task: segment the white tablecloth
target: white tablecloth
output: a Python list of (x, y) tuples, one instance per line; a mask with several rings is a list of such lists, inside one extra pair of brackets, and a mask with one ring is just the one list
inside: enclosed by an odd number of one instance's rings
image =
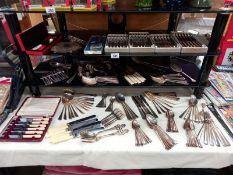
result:
[[(0, 142), (0, 167), (24, 166), (43, 165), (58, 165), (62, 166), (67, 165), (83, 165), (96, 168), (105, 169), (138, 169), (161, 168), (222, 168), (233, 164), (233, 147), (213, 147), (204, 145), (204, 148), (188, 148), (185, 146), (186, 142), (186, 136), (183, 127), (184, 120), (177, 117), (187, 108), (187, 97), (185, 97), (175, 106), (174, 110), (176, 115), (175, 119), (180, 133), (173, 133), (169, 134), (178, 142), (170, 151), (165, 150), (154, 131), (149, 128), (145, 122), (140, 117), (139, 121), (143, 130), (145, 131), (152, 140), (152, 143), (142, 147), (135, 147), (135, 141), (134, 132), (131, 128), (131, 123), (125, 119), (117, 123), (127, 123), (127, 128), (131, 130), (127, 135), (110, 137), (91, 144), (87, 143), (82, 143), (79, 138), (55, 145), (48, 143), (46, 137), (41, 143), (20, 143)], [(84, 117), (95, 114), (101, 119), (110, 113), (104, 112), (104, 109), (94, 108), (81, 117)], [(163, 129), (166, 129), (166, 119), (164, 115), (160, 115), (158, 122)], [(59, 122), (57, 119), (62, 108), (59, 108), (56, 115), (53, 120), (52, 124), (53, 126), (61, 124), (66, 121)], [(139, 116), (139, 112), (134, 104), (132, 103), (130, 97), (126, 100)], [(233, 145), (233, 142), (224, 131), (225, 135), (231, 143)], [(100, 97), (95, 98), (95, 105), (99, 102)], [(198, 132), (201, 125), (197, 123), (196, 127)], [(115, 102), (114, 107), (120, 107), (120, 105)], [(222, 129), (221, 125), (218, 123), (216, 124)], [(154, 109), (153, 105), (150, 106)]]

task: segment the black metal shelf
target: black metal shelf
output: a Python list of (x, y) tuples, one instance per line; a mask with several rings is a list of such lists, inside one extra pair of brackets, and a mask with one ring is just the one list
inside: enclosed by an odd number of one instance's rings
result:
[[(233, 12), (233, 8), (223, 8), (225, 7), (217, 8), (210, 8), (206, 9), (187, 7), (170, 8), (162, 7), (144, 8), (138, 8), (135, 6), (136, 7), (124, 8), (119, 8), (117, 7), (113, 10), (105, 11), (101, 10), (97, 11), (72, 11), (74, 10), (68, 11), (58, 11), (55, 13), (231, 13)], [(0, 12), (5, 13), (46, 13), (45, 10), (33, 10), (35, 11), (23, 10), (5, 9), (0, 9)]]
[[(217, 52), (215, 53), (209, 53), (205, 54), (201, 53), (181, 53), (183, 54), (179, 53), (119, 53), (119, 56), (122, 57), (173, 57), (177, 56), (184, 57), (189, 57), (206, 56), (217, 56), (221, 53)], [(111, 53), (105, 53), (103, 54), (92, 54), (88, 55), (80, 54), (75, 54), (75, 56), (80, 57), (111, 57)], [(113, 52), (116, 53), (118, 52)]]

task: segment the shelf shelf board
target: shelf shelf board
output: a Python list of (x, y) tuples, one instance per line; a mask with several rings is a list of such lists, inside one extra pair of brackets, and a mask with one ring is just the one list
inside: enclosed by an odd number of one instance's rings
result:
[[(172, 8), (163, 8), (159, 7), (155, 8), (138, 8), (135, 6), (136, 7), (126, 8), (115, 8), (114, 10), (104, 11), (103, 10), (97, 11), (57, 11), (57, 13), (99, 13), (231, 13), (233, 12), (233, 8), (222, 8), (224, 7), (218, 8), (211, 8), (207, 9), (195, 8), (188, 7)], [(19, 10), (9, 9), (0, 9), (0, 12), (5, 13), (44, 13), (46, 12), (42, 10), (37, 11)]]
[[(221, 53), (217, 52), (214, 52), (216, 53), (210, 53), (206, 54), (200, 53), (186, 53), (182, 54), (178, 53), (155, 53), (157, 54), (153, 53), (120, 53), (119, 56), (122, 57), (171, 57), (169, 56), (173, 57), (177, 56), (182, 57), (189, 57), (206, 56), (217, 56)], [(88, 57), (86, 58), (91, 57), (111, 57), (111, 55), (110, 53), (98, 54), (99, 55), (95, 54), (85, 55), (82, 53), (78, 53), (80, 54), (74, 54), (74, 56), (81, 57), (81, 58)], [(116, 51), (115, 53), (117, 53)]]

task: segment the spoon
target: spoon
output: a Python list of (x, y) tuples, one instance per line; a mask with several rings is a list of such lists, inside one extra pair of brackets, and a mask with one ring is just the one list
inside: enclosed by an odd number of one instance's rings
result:
[(132, 127), (135, 131), (135, 135), (136, 141), (135, 145), (137, 146), (141, 146), (151, 143), (152, 141), (144, 132), (140, 127), (140, 125), (137, 120), (133, 120), (132, 123)]
[[(123, 135), (129, 131), (130, 130), (124, 129), (126, 130), (122, 129), (126, 126), (125, 124), (119, 125), (119, 124), (111, 128), (95, 133), (91, 132), (88, 130), (84, 130), (80, 132), (80, 135), (83, 142), (91, 142), (89, 143), (95, 142), (105, 137), (111, 136), (114, 135)], [(97, 136), (106, 132), (112, 131), (113, 130), (117, 130), (117, 131), (112, 133), (100, 136)]]
[(152, 80), (157, 83), (162, 85), (163, 84), (167, 82), (175, 83), (184, 85), (188, 85), (188, 82), (184, 80), (174, 79), (169, 79), (162, 77), (164, 76), (158, 77), (151, 76)]
[(125, 96), (124, 95), (120, 93), (116, 93), (115, 96), (116, 100), (120, 103), (121, 103), (122, 106), (126, 114), (128, 120), (133, 120), (139, 117), (133, 112), (133, 110), (126, 104), (125, 100)]
[(175, 116), (173, 111), (172, 110), (168, 110), (167, 112), (166, 110), (166, 116), (168, 120), (167, 125), (167, 132), (178, 132), (178, 130), (175, 122), (174, 117)]
[(181, 67), (182, 66), (177, 65), (179, 64), (171, 63), (170, 65), (171, 69), (175, 72), (180, 73), (187, 77), (187, 78), (191, 80), (191, 82), (195, 83), (196, 81), (196, 80), (192, 78), (184, 72), (183, 71)]
[(161, 142), (162, 142), (165, 147), (165, 149), (169, 150), (170, 149), (176, 144), (174, 140), (157, 124), (157, 121), (152, 115), (148, 114), (147, 113), (146, 118), (147, 122), (150, 128), (154, 130), (159, 138)]
[(109, 84), (119, 84), (119, 82), (117, 78), (115, 77), (109, 77), (111, 76), (107, 77), (99, 77), (99, 76), (92, 78), (85, 76), (82, 75), (81, 77), (83, 78), (81, 80), (84, 84), (92, 86), (93, 85), (94, 85), (98, 83)]

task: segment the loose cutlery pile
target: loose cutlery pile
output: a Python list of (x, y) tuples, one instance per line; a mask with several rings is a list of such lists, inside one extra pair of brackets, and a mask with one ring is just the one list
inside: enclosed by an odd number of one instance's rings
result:
[(152, 115), (148, 114), (146, 117), (147, 122), (150, 128), (154, 130), (165, 147), (166, 150), (170, 150), (176, 143), (175, 142), (162, 128), (158, 125), (157, 121)]
[(62, 97), (63, 108), (58, 120), (63, 120), (72, 119), (76, 117), (79, 117), (80, 114), (84, 114), (86, 111), (90, 110), (94, 103), (94, 96), (90, 95), (85, 95), (85, 94), (77, 96), (74, 96), (74, 92), (68, 89), (67, 89), (63, 91), (65, 92), (64, 93)]
[(132, 127), (135, 131), (135, 141), (136, 141), (135, 145), (137, 146), (141, 146), (151, 143), (152, 141), (144, 132), (141, 128), (140, 125), (137, 120), (133, 120), (132, 123)]
[(204, 116), (199, 114), (198, 108), (197, 106), (198, 102), (197, 98), (193, 95), (192, 94), (189, 100), (189, 107), (178, 117), (186, 119), (189, 118), (191, 118), (189, 119), (195, 122), (198, 122), (199, 123), (204, 121)]
[(156, 109), (159, 114), (165, 113), (167, 111), (172, 109), (174, 105), (177, 105), (174, 103), (180, 99), (176, 97), (165, 97), (157, 95), (154, 94), (154, 93), (147, 91), (149, 92), (145, 92), (145, 96), (152, 102), (153, 102), (154, 105)]
[(204, 112), (204, 117), (205, 119), (202, 127), (198, 134), (198, 137), (202, 140), (205, 145), (215, 146), (220, 147), (221, 145), (225, 147), (227, 146), (231, 146), (230, 142), (228, 141), (221, 131), (215, 124), (213, 120), (214, 119), (211, 119), (209, 112)]

